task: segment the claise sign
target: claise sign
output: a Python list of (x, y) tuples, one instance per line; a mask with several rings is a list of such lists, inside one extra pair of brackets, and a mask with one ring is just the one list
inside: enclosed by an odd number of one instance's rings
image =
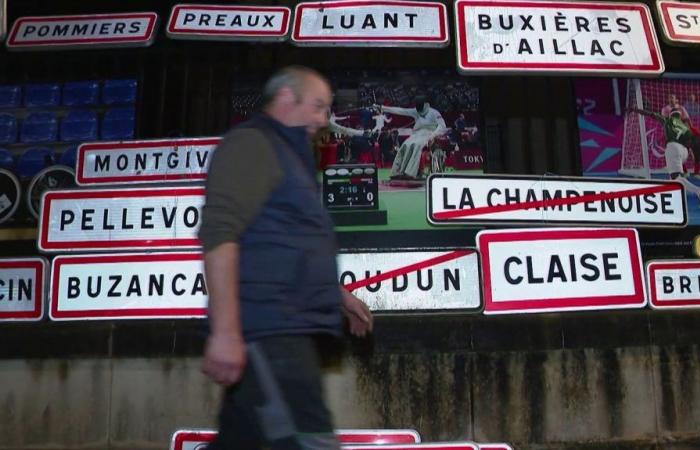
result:
[(638, 237), (635, 229), (521, 229), (517, 230), (489, 230), (480, 232), (477, 236), (478, 247), (482, 257), (484, 309), (484, 314), (496, 314), (645, 307), (646, 301), (646, 292)]

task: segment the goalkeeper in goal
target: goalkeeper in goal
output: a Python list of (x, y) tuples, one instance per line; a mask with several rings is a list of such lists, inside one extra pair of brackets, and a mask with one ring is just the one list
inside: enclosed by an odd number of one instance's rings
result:
[[(690, 155), (695, 159), (694, 154), (700, 150), (700, 131), (693, 127), (687, 119), (684, 119), (682, 110), (673, 108), (667, 116), (637, 108), (632, 108), (627, 111), (638, 113), (652, 118), (660, 122), (663, 128), (666, 140), (665, 155), (666, 170), (670, 178), (678, 181), (685, 186), (687, 191), (696, 194), (700, 201), (700, 188), (686, 179), (683, 175), (685, 174), (684, 164)], [(689, 152), (690, 148), (694, 152)]]

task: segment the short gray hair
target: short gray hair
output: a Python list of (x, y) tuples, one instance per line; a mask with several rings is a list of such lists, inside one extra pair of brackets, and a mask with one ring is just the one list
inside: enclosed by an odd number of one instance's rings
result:
[(301, 65), (293, 65), (281, 69), (271, 76), (266, 83), (263, 89), (262, 98), (263, 107), (268, 106), (273, 100), (279, 91), (283, 88), (287, 87), (291, 89), (297, 98), (301, 97), (304, 85), (309, 77), (316, 77), (325, 81), (325, 77), (315, 70)]

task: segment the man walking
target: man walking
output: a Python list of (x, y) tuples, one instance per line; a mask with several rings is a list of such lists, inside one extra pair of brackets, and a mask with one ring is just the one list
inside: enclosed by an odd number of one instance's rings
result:
[(361, 337), (372, 330), (372, 315), (362, 301), (337, 284), (336, 245), (332, 224), (320, 201), (309, 137), (327, 125), (331, 91), (327, 81), (315, 71), (300, 66), (282, 69), (268, 80), (263, 93), (264, 111), (227, 134), (213, 154), (208, 176), (206, 201), (199, 236), (204, 249), (205, 273), (208, 287), (210, 332), (205, 349), (203, 371), (214, 381), (227, 387), (219, 416), (219, 435), (209, 448), (213, 450), (280, 449), (338, 449), (331, 418), (323, 399), (320, 369), (313, 338), (317, 334), (339, 334), (343, 312), (352, 333)]

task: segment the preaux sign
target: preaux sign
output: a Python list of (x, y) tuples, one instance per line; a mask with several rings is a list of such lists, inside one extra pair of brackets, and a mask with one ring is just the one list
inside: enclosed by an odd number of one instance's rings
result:
[(38, 245), (41, 251), (76, 251), (114, 249), (195, 248), (200, 246), (197, 236), (201, 218), (201, 211), (204, 201), (204, 187), (178, 187), (172, 188), (49, 191), (42, 196), (42, 212), (40, 217)]
[(167, 29), (167, 35), (174, 39), (242, 40), (267, 41), (281, 41), (286, 39), (289, 29), (291, 10), (285, 7), (225, 5), (203, 5), (184, 4), (174, 6), (172, 11)]
[(680, 183), (667, 181), (606, 179), (596, 178), (521, 176), (443, 175), (432, 175), (428, 181), (428, 220), (434, 224), (491, 224), (496, 223), (519, 224), (603, 224), (646, 226), (684, 227), (687, 223), (686, 198), (683, 187)]
[(643, 3), (626, 3), (488, 0), (458, 0), (455, 5), (458, 69), (465, 73), (525, 72), (556, 73), (634, 74), (638, 76), (654, 76), (663, 72), (664, 66), (649, 9)]
[(645, 286), (638, 235), (635, 229), (553, 229), (488, 230), (479, 232), (477, 239), (478, 247), (482, 257), (484, 309), (484, 314), (523, 313), (557, 311), (623, 308), (642, 308), (646, 303)]
[(56, 256), (52, 262), (50, 297), (50, 315), (53, 320), (68, 320), (152, 318), (189, 318), (206, 316), (207, 293), (203, 271), (202, 253), (196, 252), (175, 253), (121, 254)]
[(36, 50), (111, 47), (122, 47), (149, 46), (155, 38), (155, 33), (158, 17), (157, 13), (127, 13), (61, 16), (22, 17), (15, 21), (9, 35), (6, 45), (11, 50)]
[(41, 320), (44, 314), (46, 269), (47, 265), (45, 259), (38, 258), (0, 258), (0, 321), (36, 321)]
[(448, 44), (449, 36), (446, 6), (439, 2), (433, 2), (402, 0), (339, 0), (337, 1), (300, 3), (296, 6), (292, 40), (294, 44), (303, 45), (330, 46), (336, 45), (347, 46), (377, 46), (442, 47)]

